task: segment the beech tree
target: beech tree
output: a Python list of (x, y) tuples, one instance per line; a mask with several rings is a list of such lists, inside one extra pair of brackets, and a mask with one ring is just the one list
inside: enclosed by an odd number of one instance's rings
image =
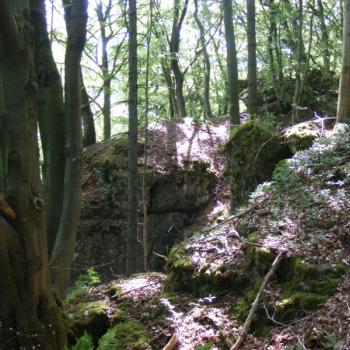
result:
[[(69, 268), (72, 261), (76, 228), (79, 219), (81, 176), (80, 171), (81, 159), (80, 58), (85, 42), (85, 33), (87, 17), (87, 0), (74, 0), (71, 4), (71, 24), (66, 53), (65, 100), (63, 105), (61, 82), (50, 50), (45, 17), (45, 1), (39, 0), (14, 2), (7, 0), (0, 0), (0, 79), (1, 85), (0, 106), (1, 110), (0, 131), (1, 136), (0, 149), (0, 199), (1, 203), (0, 230), (0, 273), (2, 277), (0, 292), (2, 303), (0, 310), (0, 323), (5, 332), (0, 332), (0, 344), (7, 349), (38, 348), (53, 350), (62, 349), (66, 340), (66, 331), (58, 294), (53, 292), (49, 263), (49, 252), (48, 233), (53, 244), (52, 275), (56, 286), (61, 293), (65, 290), (69, 276)], [(44, 180), (47, 186), (44, 196), (40, 178), (37, 127), (39, 121), (42, 135), (45, 163)], [(58, 211), (56, 220), (46, 222), (46, 208), (56, 201), (60, 202), (55, 207)], [(58, 173), (54, 180), (52, 169), (56, 169), (65, 181), (59, 182)], [(50, 130), (56, 127), (62, 139), (58, 140)], [(61, 129), (64, 117), (65, 128)], [(55, 186), (62, 190), (63, 195)]]

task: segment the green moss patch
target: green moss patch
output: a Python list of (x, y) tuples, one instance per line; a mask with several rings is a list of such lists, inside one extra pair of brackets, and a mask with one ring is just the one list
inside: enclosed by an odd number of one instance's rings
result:
[(152, 348), (149, 342), (150, 342), (149, 336), (145, 328), (141, 324), (136, 321), (132, 320), (128, 320), (121, 323), (108, 330), (102, 337), (99, 342), (98, 350), (124, 350), (128, 349), (139, 350), (151, 350)]
[(107, 315), (108, 305), (105, 300), (97, 300), (99, 301), (87, 302), (82, 302), (73, 306), (69, 307), (68, 312), (68, 317), (70, 321), (71, 338), (79, 338), (86, 331), (91, 335), (95, 344), (97, 344), (98, 339), (105, 333), (109, 326), (109, 319)]

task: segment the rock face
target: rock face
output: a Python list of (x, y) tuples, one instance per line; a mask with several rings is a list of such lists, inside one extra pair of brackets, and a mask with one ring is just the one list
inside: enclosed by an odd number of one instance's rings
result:
[(246, 202), (251, 192), (255, 189), (257, 185), (269, 179), (270, 178), (277, 163), (281, 160), (290, 157), (290, 153), (287, 146), (283, 142), (279, 134), (274, 134), (257, 122), (253, 121), (249, 121), (237, 127), (233, 132), (229, 142), (225, 145), (224, 152), (228, 162), (227, 173), (230, 177), (230, 186), (232, 202), (233, 207), (237, 207)]
[[(98, 144), (87, 150), (85, 154), (85, 170), (86, 176), (83, 191), (83, 205), (80, 226), (77, 239), (74, 268), (81, 269), (91, 266), (99, 266), (98, 271), (104, 280), (112, 278), (114, 273), (118, 275), (124, 273), (127, 224), (127, 145), (125, 135), (105, 143)], [(138, 250), (139, 262), (139, 270), (143, 272), (143, 218), (142, 185), (144, 175), (148, 213), (148, 225), (147, 225), (150, 268), (161, 271), (166, 261), (158, 256), (167, 254), (171, 247), (182, 239), (182, 230), (192, 224), (199, 212), (210, 200), (212, 189), (215, 183), (215, 177), (207, 168), (206, 164), (199, 162), (189, 162), (186, 168), (165, 172), (161, 172), (149, 167), (144, 172), (140, 163), (139, 192), (139, 243), (134, 249)], [(139, 146), (139, 156), (143, 151), (143, 145)]]

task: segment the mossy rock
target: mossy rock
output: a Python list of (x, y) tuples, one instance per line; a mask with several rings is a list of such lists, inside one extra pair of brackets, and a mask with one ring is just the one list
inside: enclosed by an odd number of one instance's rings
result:
[(287, 144), (291, 152), (294, 154), (299, 151), (306, 149), (312, 146), (314, 140), (320, 136), (320, 127), (318, 123), (308, 121), (310, 122), (305, 122), (297, 124), (287, 129), (284, 135)]
[(185, 242), (174, 247), (170, 252), (167, 262), (167, 274), (168, 276), (166, 284), (166, 291), (171, 292), (179, 291), (188, 292), (192, 291), (193, 280), (192, 279), (195, 269), (195, 264), (187, 255)]
[(70, 329), (71, 333), (70, 340), (78, 338), (86, 331), (92, 336), (95, 346), (97, 343), (99, 338), (105, 333), (109, 326), (109, 319), (107, 315), (108, 307), (108, 303), (104, 300), (97, 300), (99, 301), (87, 302), (82, 302), (71, 307), (68, 307), (67, 315), (70, 320)]
[(278, 321), (290, 321), (295, 319), (305, 314), (306, 312), (315, 310), (322, 304), (327, 300), (327, 297), (317, 294), (309, 293), (297, 292), (287, 297), (283, 298), (281, 301), (276, 304), (275, 316)]
[(232, 135), (229, 141), (225, 146), (223, 152), (229, 162), (225, 172), (230, 176), (230, 188), (233, 206), (236, 207), (246, 202), (251, 192), (255, 189), (257, 185), (269, 180), (277, 163), (283, 159), (287, 158), (291, 155), (287, 146), (283, 141), (279, 134), (272, 132), (256, 121), (249, 121), (244, 124), (238, 126), (233, 130)]
[(150, 338), (145, 328), (138, 322), (134, 320), (129, 319), (128, 321), (122, 322), (111, 328), (103, 335), (99, 342), (98, 350), (125, 350), (129, 349), (136, 350), (152, 350), (150, 343)]
[(336, 293), (339, 280), (346, 271), (345, 265), (339, 264), (334, 266), (322, 264), (322, 265), (307, 263), (300, 259), (297, 259), (294, 264), (293, 273), (293, 279), (289, 287), (291, 291), (298, 291), (312, 293), (316, 293), (325, 296), (330, 296)]
[(190, 246), (186, 247), (186, 242), (178, 245), (172, 249), (169, 255), (167, 265), (167, 274), (168, 276), (165, 290), (168, 292), (184, 292), (196, 295), (206, 295), (210, 293), (222, 294), (239, 292), (246, 288), (249, 283), (249, 276), (243, 273), (242, 269), (236, 268), (234, 264), (222, 264), (213, 269), (210, 268), (210, 263), (201, 266), (197, 264), (191, 259), (192, 253)]
[(276, 256), (276, 254), (267, 248), (254, 246), (254, 244), (258, 244), (260, 236), (258, 232), (253, 232), (255, 233), (250, 234), (248, 238), (248, 247), (246, 252), (245, 259), (245, 270), (262, 275), (266, 274), (270, 268)]

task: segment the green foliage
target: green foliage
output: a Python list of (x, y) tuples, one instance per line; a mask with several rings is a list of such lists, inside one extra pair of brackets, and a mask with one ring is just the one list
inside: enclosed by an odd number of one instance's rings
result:
[(65, 349), (68, 350), (94, 350), (94, 347), (91, 335), (85, 331), (83, 335), (79, 338), (77, 340), (76, 344), (73, 346), (69, 348), (66, 347)]
[(202, 345), (196, 346), (195, 350), (211, 350), (213, 346), (213, 343), (212, 342), (208, 342)]
[(338, 339), (335, 333), (332, 332), (332, 333), (327, 332), (325, 338), (326, 341), (324, 345), (326, 349), (338, 350), (343, 349), (344, 343), (339, 340)]
[(149, 338), (145, 329), (141, 324), (133, 320), (128, 320), (118, 324), (114, 327), (108, 330), (106, 334), (102, 336), (99, 342), (98, 350), (123, 350), (127, 349), (140, 350), (150, 350), (152, 349), (149, 343)]
[(100, 277), (97, 271), (92, 268), (86, 270), (86, 272), (80, 275), (74, 285), (74, 286), (69, 292), (66, 299), (68, 303), (69, 302), (84, 294), (88, 292), (89, 288), (90, 288), (94, 285), (100, 282)]

